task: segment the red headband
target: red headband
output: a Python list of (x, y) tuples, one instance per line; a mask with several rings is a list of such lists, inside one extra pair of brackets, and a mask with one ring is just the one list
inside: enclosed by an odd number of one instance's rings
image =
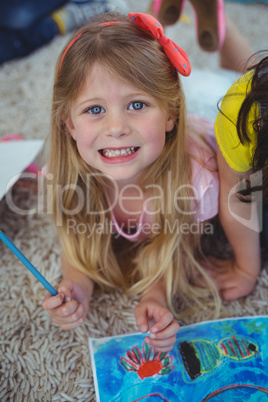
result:
[(139, 26), (150, 33), (159, 43), (162, 46), (165, 53), (169, 59), (172, 64), (179, 73), (184, 76), (189, 76), (191, 72), (191, 66), (187, 55), (185, 51), (164, 35), (164, 30), (160, 22), (150, 15), (141, 13), (128, 13), (129, 17)]
[[(60, 62), (59, 71), (61, 70), (62, 64), (66, 54), (71, 46), (75, 43), (80, 36), (86, 31), (84, 30), (78, 34), (69, 44), (66, 48), (63, 54)], [(110, 22), (106, 22), (98, 25), (107, 25), (105, 26), (114, 25), (120, 23), (119, 21), (112, 21)]]
[[(140, 13), (129, 13), (129, 18), (136, 24), (146, 31), (150, 32), (152, 36), (156, 39), (163, 48), (164, 51), (172, 64), (179, 73), (184, 76), (189, 76), (191, 71), (191, 66), (187, 55), (185, 51), (164, 35), (164, 31), (162, 26), (159, 21), (152, 16), (148, 14)], [(63, 54), (60, 62), (59, 71), (61, 70), (62, 64), (66, 54), (70, 48), (85, 31), (85, 30), (77, 35), (69, 44), (66, 48)], [(121, 23), (121, 21), (112, 21), (99, 24), (100, 26), (105, 25), (107, 26)]]

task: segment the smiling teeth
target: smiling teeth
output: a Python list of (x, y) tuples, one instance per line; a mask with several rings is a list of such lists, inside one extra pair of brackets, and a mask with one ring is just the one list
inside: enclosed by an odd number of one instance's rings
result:
[(135, 151), (135, 147), (131, 147), (127, 148), (124, 148), (119, 150), (119, 149), (114, 150), (110, 149), (105, 149), (102, 151), (103, 155), (104, 156), (110, 158), (120, 156), (130, 155), (134, 153)]

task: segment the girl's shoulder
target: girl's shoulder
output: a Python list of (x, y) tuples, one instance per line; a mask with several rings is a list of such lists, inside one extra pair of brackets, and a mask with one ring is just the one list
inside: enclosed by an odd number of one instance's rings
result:
[(216, 158), (216, 143), (213, 126), (213, 123), (207, 120), (193, 116), (191, 116), (190, 120), (192, 124), (194, 135), (192, 134), (187, 136), (188, 150), (191, 161), (191, 170), (192, 188), (195, 200), (195, 221), (204, 221), (210, 219), (215, 216), (218, 212), (219, 182)]
[(225, 95), (221, 103), (220, 108), (224, 115), (230, 117), (234, 115), (238, 115), (241, 105), (244, 100), (246, 96), (251, 90), (251, 85), (254, 71), (250, 70), (245, 74), (237, 79), (231, 86)]
[(192, 161), (193, 166), (199, 170), (204, 167), (209, 170), (217, 170), (216, 155), (216, 142), (214, 128), (214, 123), (202, 117), (197, 116), (193, 115), (188, 115), (189, 122), (187, 125), (187, 141), (188, 151)]
[[(220, 107), (220, 111), (217, 116), (215, 123), (215, 133), (217, 142), (226, 161), (230, 167), (237, 171), (243, 172), (249, 170), (251, 166), (251, 158), (256, 145), (254, 129), (252, 124), (248, 124), (248, 135), (253, 141), (245, 146), (244, 147), (239, 138), (237, 132), (237, 121), (239, 112), (244, 101), (247, 95), (251, 90), (251, 85), (253, 74), (253, 70), (251, 70), (238, 79), (230, 88), (223, 99)], [(248, 122), (253, 122), (259, 106), (255, 105), (250, 110), (248, 118)]]
[(238, 78), (231, 86), (227, 92), (227, 94), (230, 93), (237, 93), (235, 92), (244, 93), (251, 89), (249, 89), (248, 86), (251, 86), (251, 82), (253, 77), (254, 69), (250, 70), (246, 73)]
[(253, 70), (249, 70), (245, 75), (241, 76), (238, 80), (233, 83), (221, 101), (220, 110), (216, 118), (216, 128), (218, 124), (228, 124), (227, 122), (231, 120), (235, 123), (237, 119), (239, 111), (243, 102), (247, 95), (251, 90), (251, 85), (253, 74)]

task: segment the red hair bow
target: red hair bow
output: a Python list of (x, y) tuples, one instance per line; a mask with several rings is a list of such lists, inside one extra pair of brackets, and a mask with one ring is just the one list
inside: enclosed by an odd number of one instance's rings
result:
[(163, 47), (164, 51), (172, 64), (179, 73), (184, 76), (189, 76), (191, 72), (191, 66), (187, 55), (185, 51), (174, 43), (174, 42), (165, 36), (163, 28), (159, 21), (152, 16), (148, 14), (142, 13), (132, 13), (131, 11), (128, 15), (132, 21), (143, 29), (151, 33), (153, 37), (157, 40), (162, 47)]

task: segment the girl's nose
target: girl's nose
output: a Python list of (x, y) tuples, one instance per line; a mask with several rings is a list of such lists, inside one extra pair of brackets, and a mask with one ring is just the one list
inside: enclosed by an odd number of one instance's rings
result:
[(130, 132), (130, 128), (128, 123), (126, 117), (121, 114), (114, 113), (110, 113), (106, 118), (106, 127), (105, 132), (107, 136), (118, 138), (122, 136), (128, 135)]

